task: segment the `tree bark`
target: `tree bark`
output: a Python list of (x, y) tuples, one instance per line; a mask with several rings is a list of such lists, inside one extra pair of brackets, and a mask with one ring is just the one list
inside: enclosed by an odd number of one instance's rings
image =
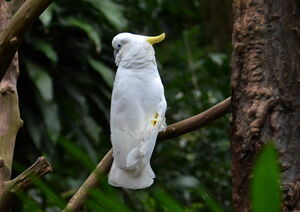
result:
[[(19, 128), (22, 126), (23, 122), (20, 117), (19, 105), (17, 89), (17, 81), (19, 74), (18, 59), (18, 55), (16, 52), (20, 44), (25, 32), (28, 27), (49, 4), (52, 0), (35, 1), (31, 0), (23, 4), (25, 0), (16, 0), (9, 2), (2, 0), (0, 0), (0, 211), (9, 211), (12, 194), (22, 189), (23, 190), (31, 186), (36, 179), (52, 171), (52, 168), (50, 164), (44, 157), (40, 157), (36, 163), (13, 180), (11, 180), (12, 163), (16, 138)], [(18, 8), (22, 5), (21, 10)]]
[(1, 13), (1, 23), (0, 46), (0, 81), (3, 77), (11, 63), (24, 37), (26, 31), (31, 25), (49, 5), (53, 0), (27, 0), (23, 5), (22, 3), (26, 0), (16, 0), (9, 2), (4, 1), (6, 0), (0, 0), (1, 7), (3, 11)]
[[(20, 126), (22, 125), (22, 120), (21, 122), (18, 102), (17, 85), (17, 79), (19, 74), (18, 61), (18, 57), (16, 53), (9, 67), (0, 83), (0, 191), (1, 189), (1, 184), (5, 181), (10, 179), (12, 163), (16, 135)], [(0, 1), (0, 32), (3, 32), (10, 18), (13, 14), (16, 9), (21, 2), (21, 0), (17, 1), (14, 1), (14, 3), (9, 3), (5, 1)]]
[(23, 191), (31, 187), (34, 183), (36, 181), (48, 173), (53, 171), (51, 164), (48, 162), (44, 156), (43, 156), (38, 158), (38, 159), (34, 164), (19, 175), (13, 179), (8, 181), (5, 181), (2, 186), (2, 190), (0, 194), (0, 211), (5, 211), (9, 210), (9, 204), (14, 194), (22, 190)]
[[(0, 83), (0, 196), (6, 192), (5, 182), (11, 179), (11, 174), (12, 164), (15, 142), (16, 136), (19, 129), (22, 124), (20, 117), (18, 98), (17, 89), (17, 79), (19, 74), (18, 61), (18, 56), (16, 52), (15, 55), (9, 67)], [(13, 3), (9, 3), (5, 1), (0, 1), (0, 31), (2, 34), (10, 18), (16, 10), (19, 5), (21, 5), (22, 0), (18, 0)], [(9, 202), (7, 198), (1, 199), (1, 203), (0, 205), (1, 211), (9, 211)]]
[(265, 142), (272, 139), (278, 148), (282, 167), (283, 199), (283, 211), (300, 211), (300, 105), (300, 2), (295, 0), (233, 0), (233, 7), (234, 18), (233, 35), (232, 74), (231, 78), (232, 88), (232, 129), (231, 133), (232, 147), (232, 157), (233, 207), (235, 212), (249, 212), (251, 207), (249, 200), (249, 177), (251, 173), (255, 157)]

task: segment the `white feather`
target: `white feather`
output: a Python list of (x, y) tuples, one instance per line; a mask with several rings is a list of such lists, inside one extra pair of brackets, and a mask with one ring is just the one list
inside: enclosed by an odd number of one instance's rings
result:
[(116, 57), (116, 63), (119, 65), (116, 76), (113, 89), (111, 107), (111, 118), (110, 122), (114, 161), (109, 176), (109, 183), (112, 185), (125, 188), (138, 189), (147, 187), (151, 185), (155, 176), (150, 165), (150, 159), (154, 149), (158, 132), (165, 128), (165, 119), (166, 103), (164, 95), (164, 90), (157, 68), (153, 47), (146, 41), (146, 37), (127, 33), (122, 33), (115, 37), (113, 41), (113, 46), (118, 44), (118, 42), (123, 42), (122, 47)]

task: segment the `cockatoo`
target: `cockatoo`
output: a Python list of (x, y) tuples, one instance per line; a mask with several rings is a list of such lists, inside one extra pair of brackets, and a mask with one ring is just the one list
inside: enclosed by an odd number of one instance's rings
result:
[(161, 41), (166, 37), (164, 33), (158, 36), (150, 37), (128, 33), (121, 33), (113, 38), (112, 45), (114, 49), (115, 62), (118, 67), (114, 83), (112, 94), (110, 119), (111, 139), (113, 150), (113, 156), (114, 160), (109, 175), (109, 184), (119, 187), (130, 189), (142, 189), (150, 186), (153, 182), (155, 175), (150, 165), (150, 159), (155, 146), (157, 136), (159, 132), (164, 130), (166, 126), (165, 121), (165, 113), (167, 105), (164, 94), (164, 89), (157, 67), (154, 50), (152, 45)]

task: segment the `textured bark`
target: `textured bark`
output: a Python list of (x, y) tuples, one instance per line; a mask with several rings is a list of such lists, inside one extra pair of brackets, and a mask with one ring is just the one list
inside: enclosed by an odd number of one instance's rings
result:
[[(52, 171), (52, 167), (51, 166), (44, 157), (40, 157), (37, 162), (13, 180), (11, 180), (11, 174), (13, 157), (16, 137), (19, 129), (22, 126), (23, 122), (20, 118), (19, 106), (17, 88), (17, 81), (19, 73), (17, 49), (24, 35), (25, 31), (33, 20), (37, 18), (41, 11), (45, 9), (49, 1), (43, 0), (44, 1), (28, 1), (24, 4), (23, 4), (25, 0), (16, 0), (9, 2), (2, 0), (0, 0), (0, 211), (9, 211), (12, 194), (22, 189), (23, 190), (29, 188), (36, 179)], [(35, 7), (30, 6), (34, 6), (31, 2), (35, 2)], [(22, 5), (20, 11), (18, 8)]]
[(282, 167), (282, 178), (284, 194), (283, 199), (283, 211), (300, 211), (300, 106), (300, 0), (233, 0), (233, 6), (234, 19), (233, 34), (232, 77), (232, 130), (231, 134), (232, 146), (232, 171), (233, 193), (233, 206), (235, 212), (243, 212), (250, 211), (249, 194), (249, 179), (255, 157), (265, 142), (272, 139), (278, 148)]
[(31, 187), (33, 183), (46, 174), (53, 171), (51, 164), (47, 161), (45, 157), (41, 156), (43, 157), (39, 157), (37, 161), (30, 167), (15, 178), (13, 180), (7, 181), (3, 184), (3, 191), (0, 195), (0, 211), (7, 211), (8, 209), (7, 203), (9, 203), (12, 198), (13, 194), (14, 194), (21, 190), (23, 191)]
[[(12, 163), (16, 136), (19, 129), (22, 124), (20, 117), (18, 98), (17, 89), (17, 79), (19, 74), (18, 61), (18, 55), (16, 54), (11, 62), (9, 67), (5, 73), (4, 77), (0, 79), (1, 80), (0, 85), (0, 196), (6, 192), (5, 182), (11, 179), (11, 175)], [(14, 3), (9, 3), (5, 1), (0, 0), (0, 31), (2, 35), (5, 29), (10, 18), (21, 4), (22, 0), (14, 1)], [(0, 200), (0, 207), (1, 211), (9, 211), (9, 202), (7, 198)], [(2, 48), (1, 44), (0, 48)]]
[[(11, 173), (12, 162), (16, 135), (19, 128), (22, 124), (20, 117), (18, 101), (17, 88), (17, 80), (19, 73), (18, 62), (18, 58), (17, 53), (14, 58), (0, 83), (0, 192), (2, 185), (5, 181), (10, 179)], [(14, 3), (9, 3), (5, 1), (0, 1), (0, 32), (3, 32), (9, 19), (17, 8), (21, 3), (21, 0), (17, 1), (14, 1)]]
[(5, 0), (0, 0), (4, 13), (1, 14), (2, 18), (2, 28), (0, 36), (0, 81), (6, 72), (22, 41), (24, 37), (26, 30), (28, 30), (30, 26), (49, 5), (53, 0), (27, 0), (23, 5), (22, 3), (26, 0), (14, 0), (10, 2), (6, 2)]

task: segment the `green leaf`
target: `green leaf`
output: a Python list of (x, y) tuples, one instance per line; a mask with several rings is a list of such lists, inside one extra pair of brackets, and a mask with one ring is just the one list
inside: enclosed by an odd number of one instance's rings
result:
[(57, 104), (53, 102), (49, 102), (39, 101), (40, 107), (42, 111), (45, 124), (48, 135), (51, 139), (51, 140), (56, 141), (60, 134), (61, 128), (60, 119), (59, 117), (58, 106)]
[(51, 202), (56, 206), (57, 206), (62, 209), (64, 208), (66, 204), (65, 202), (60, 195), (61, 194), (56, 193), (52, 187), (42, 180), (38, 180), (34, 182), (34, 184), (39, 190), (40, 191), (46, 196), (47, 200)]
[(17, 195), (22, 202), (23, 204), (24, 209), (28, 211), (41, 212), (43, 212), (42, 208), (39, 205), (31, 196), (22, 191), (21, 191), (17, 193)]
[(53, 14), (53, 5), (50, 5), (39, 17), (39, 18), (42, 23), (44, 27), (48, 27), (50, 24), (52, 20)]
[(181, 175), (183, 176), (180, 176), (176, 179), (174, 181), (175, 186), (179, 187), (192, 188), (198, 187), (199, 183), (199, 181), (193, 176), (185, 175)]
[(95, 141), (99, 141), (99, 137), (101, 129), (95, 121), (94, 119), (89, 116), (85, 116), (83, 119), (85, 126), (85, 130), (91, 138)]
[(113, 84), (114, 76), (113, 71), (106, 66), (102, 63), (98, 61), (91, 58), (88, 58), (88, 61), (92, 68), (99, 73), (106, 83), (107, 83), (111, 88)]
[(182, 212), (184, 211), (182, 207), (182, 206), (178, 205), (180, 204), (170, 196), (164, 191), (161, 189), (156, 189), (154, 195), (155, 193), (155, 198), (159, 203), (160, 207), (162, 207), (164, 212)]
[(73, 155), (77, 160), (79, 162), (83, 165), (93, 171), (96, 166), (96, 162), (95, 164), (93, 161), (86, 152), (85, 152), (80, 148), (75, 145), (74, 146), (74, 142), (72, 142), (64, 138), (60, 138), (58, 141), (58, 143), (64, 147), (66, 151)]
[(110, 0), (103, 0), (99, 1), (95, 0), (87, 0), (93, 7), (103, 14), (108, 21), (118, 30), (120, 30), (124, 28), (127, 24), (127, 21), (123, 15), (122, 11), (122, 7), (119, 5)]
[[(108, 211), (127, 212), (131, 212), (131, 210), (126, 207), (126, 206), (116, 194), (106, 189), (105, 192), (104, 192), (99, 189), (93, 189), (89, 192), (91, 193), (92, 200), (96, 200), (90, 202), (96, 202), (100, 205), (98, 205), (99, 208), (99, 206), (105, 209), (107, 209), (103, 211)], [(100, 178), (102, 177), (100, 176), (99, 176)]]
[(35, 49), (40, 51), (44, 53), (47, 58), (53, 63), (56, 64), (58, 59), (57, 53), (56, 52), (53, 48), (51, 44), (41, 40), (36, 40), (34, 45)]
[(33, 81), (35, 85), (38, 89), (42, 97), (45, 101), (52, 101), (53, 99), (53, 86), (52, 79), (46, 71), (40, 66), (34, 63), (26, 61), (28, 62), (25, 63), (30, 77)]
[(211, 212), (223, 212), (224, 210), (208, 193), (208, 192), (204, 190), (206, 189), (200, 188), (199, 187), (196, 191), (204, 202), (205, 202), (205, 205), (209, 208)]
[(82, 145), (83, 148), (85, 149), (89, 156), (93, 161), (97, 161), (98, 158), (96, 149), (94, 147), (88, 138), (83, 132), (82, 128), (79, 125), (72, 122), (70, 124), (72, 128), (73, 131), (76, 135), (80, 141)]
[(69, 26), (73, 26), (78, 28), (85, 32), (96, 47), (96, 49), (99, 53), (101, 49), (101, 44), (100, 37), (99, 33), (95, 30), (95, 27), (91, 25), (88, 21), (82, 18), (71, 17), (67, 19), (66, 18), (65, 23)]
[(220, 66), (223, 64), (226, 58), (226, 55), (221, 53), (212, 53), (208, 55), (213, 62)]
[(271, 143), (267, 143), (258, 157), (254, 169), (252, 185), (252, 202), (253, 212), (279, 212), (280, 210), (281, 191), (280, 188), (280, 174), (279, 170), (278, 159), (274, 145)]

